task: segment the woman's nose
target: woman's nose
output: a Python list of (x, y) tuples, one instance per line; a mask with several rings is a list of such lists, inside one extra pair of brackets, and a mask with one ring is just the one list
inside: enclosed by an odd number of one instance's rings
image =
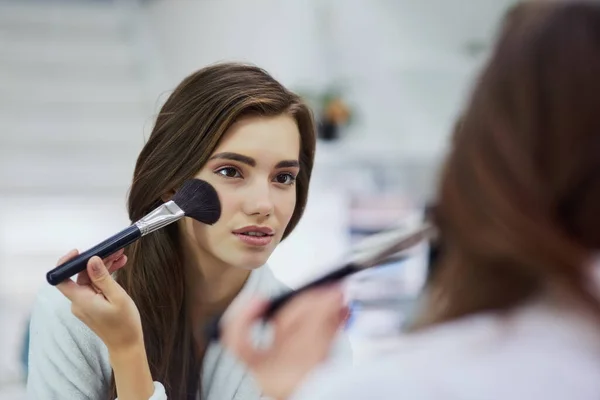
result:
[(268, 216), (273, 212), (274, 206), (271, 196), (271, 191), (269, 185), (255, 184), (246, 194), (245, 192), (244, 211), (247, 215), (253, 215)]

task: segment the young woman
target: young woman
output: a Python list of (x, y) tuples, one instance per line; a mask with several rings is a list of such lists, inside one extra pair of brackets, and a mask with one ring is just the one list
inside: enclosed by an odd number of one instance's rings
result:
[[(266, 393), (279, 400), (427, 399), (548, 400), (568, 399), (589, 400), (600, 398), (600, 4), (597, 1), (533, 1), (520, 4), (510, 12), (500, 38), (482, 74), (453, 139), (453, 145), (443, 170), (434, 213), (444, 246), (429, 287), (430, 299), (414, 333), (402, 338), (396, 351), (354, 369), (313, 370), (336, 331), (341, 303), (337, 290), (324, 289), (303, 295), (281, 310), (275, 325), (279, 345), (259, 352), (246, 342), (249, 327), (260, 314), (264, 303), (257, 303), (232, 320), (225, 330), (225, 342), (249, 365)], [(273, 369), (287, 370), (295, 379), (277, 381), (269, 378)], [(316, 325), (331, 327), (314, 334)]]
[[(184, 80), (171, 95), (162, 108), (151, 136), (139, 155), (128, 200), (129, 217), (134, 222), (169, 198), (184, 180), (194, 177), (210, 182), (219, 194), (222, 204), (221, 218), (214, 226), (203, 225), (189, 218), (155, 232), (105, 260), (91, 259), (86, 272), (79, 275), (77, 281), (67, 280), (56, 287), (47, 287), (39, 294), (32, 317), (28, 388), (29, 397), (37, 399), (87, 399), (91, 400), (166, 399), (257, 400), (262, 394), (245, 367), (219, 345), (208, 345), (204, 340), (205, 326), (212, 316), (251, 295), (273, 296), (287, 289), (273, 275), (265, 264), (278, 243), (292, 232), (304, 211), (315, 150), (315, 132), (311, 113), (304, 103), (261, 69), (240, 64), (218, 64), (198, 71)], [(331, 357), (348, 357), (348, 346), (342, 339)], [(58, 262), (62, 262), (78, 254), (73, 250)], [(108, 272), (116, 272), (115, 280)]]

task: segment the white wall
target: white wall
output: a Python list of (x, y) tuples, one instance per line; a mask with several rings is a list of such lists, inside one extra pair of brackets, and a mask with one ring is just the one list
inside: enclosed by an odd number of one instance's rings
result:
[(313, 12), (311, 6), (314, 0), (257, 0), (251, 1), (222, 0), (218, 1), (156, 1), (149, 4), (148, 19), (153, 29), (169, 80), (172, 85), (177, 84), (183, 77), (205, 65), (224, 60), (251, 62), (267, 69), (286, 85), (295, 85), (326, 78), (324, 65), (319, 61), (319, 39)]
[[(207, 1), (155, 1), (149, 5), (148, 15), (171, 87), (189, 73), (207, 64), (223, 60), (240, 60), (255, 63), (270, 71), (285, 84), (293, 88), (316, 88), (325, 83), (340, 81), (348, 86), (348, 99), (357, 106), (358, 116), (357, 123), (351, 131), (351, 147), (379, 151), (389, 148), (396, 156), (425, 158), (438, 157), (443, 152), (448, 129), (460, 106), (464, 91), (476, 62), (460, 52), (461, 43), (470, 37), (463, 31), (450, 35), (439, 28), (439, 18), (434, 17), (432, 11), (450, 2), (427, 1), (433, 7), (417, 6), (408, 1), (368, 0), (257, 0), (251, 1), (221, 0), (217, 2)], [(491, 24), (484, 30), (480, 27), (472, 34), (479, 37), (495, 26)], [(438, 23), (432, 30), (437, 36), (429, 32), (428, 21)], [(445, 44), (431, 42), (445, 34)]]

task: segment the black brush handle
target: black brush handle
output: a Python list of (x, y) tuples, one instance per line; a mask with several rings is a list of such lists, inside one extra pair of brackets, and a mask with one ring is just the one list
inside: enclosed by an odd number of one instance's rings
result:
[(321, 286), (337, 282), (346, 277), (360, 270), (353, 264), (349, 264), (325, 275), (320, 278), (305, 285), (297, 289), (278, 296), (271, 300), (263, 316), (263, 319), (267, 320), (273, 317), (275, 313), (297, 295), (311, 289)]
[(140, 230), (135, 224), (114, 235), (97, 245), (82, 253), (75, 258), (60, 265), (48, 272), (46, 276), (47, 281), (52, 285), (56, 285), (65, 280), (85, 270), (88, 262), (92, 257), (97, 256), (101, 258), (105, 258), (139, 239), (142, 235)]
[[(362, 269), (353, 264), (348, 264), (327, 274), (318, 279), (307, 284), (297, 289), (278, 296), (271, 300), (262, 317), (263, 320), (267, 320), (273, 317), (277, 311), (297, 295), (314, 288), (340, 281), (342, 279)], [(207, 336), (209, 340), (216, 341), (220, 339), (220, 326), (222, 315), (218, 315), (208, 326)]]

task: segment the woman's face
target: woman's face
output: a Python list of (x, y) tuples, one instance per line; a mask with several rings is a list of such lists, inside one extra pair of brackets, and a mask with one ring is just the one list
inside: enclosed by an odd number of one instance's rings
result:
[(275, 117), (250, 117), (240, 120), (229, 129), (208, 161), (196, 177), (206, 181), (215, 187), (221, 201), (222, 211), (219, 221), (211, 226), (200, 223), (189, 218), (185, 218), (185, 231), (201, 262), (247, 269), (256, 268), (264, 264), (280, 241), (294, 211), (296, 203), (296, 180), (299, 170), (300, 134), (295, 120), (287, 114)]

